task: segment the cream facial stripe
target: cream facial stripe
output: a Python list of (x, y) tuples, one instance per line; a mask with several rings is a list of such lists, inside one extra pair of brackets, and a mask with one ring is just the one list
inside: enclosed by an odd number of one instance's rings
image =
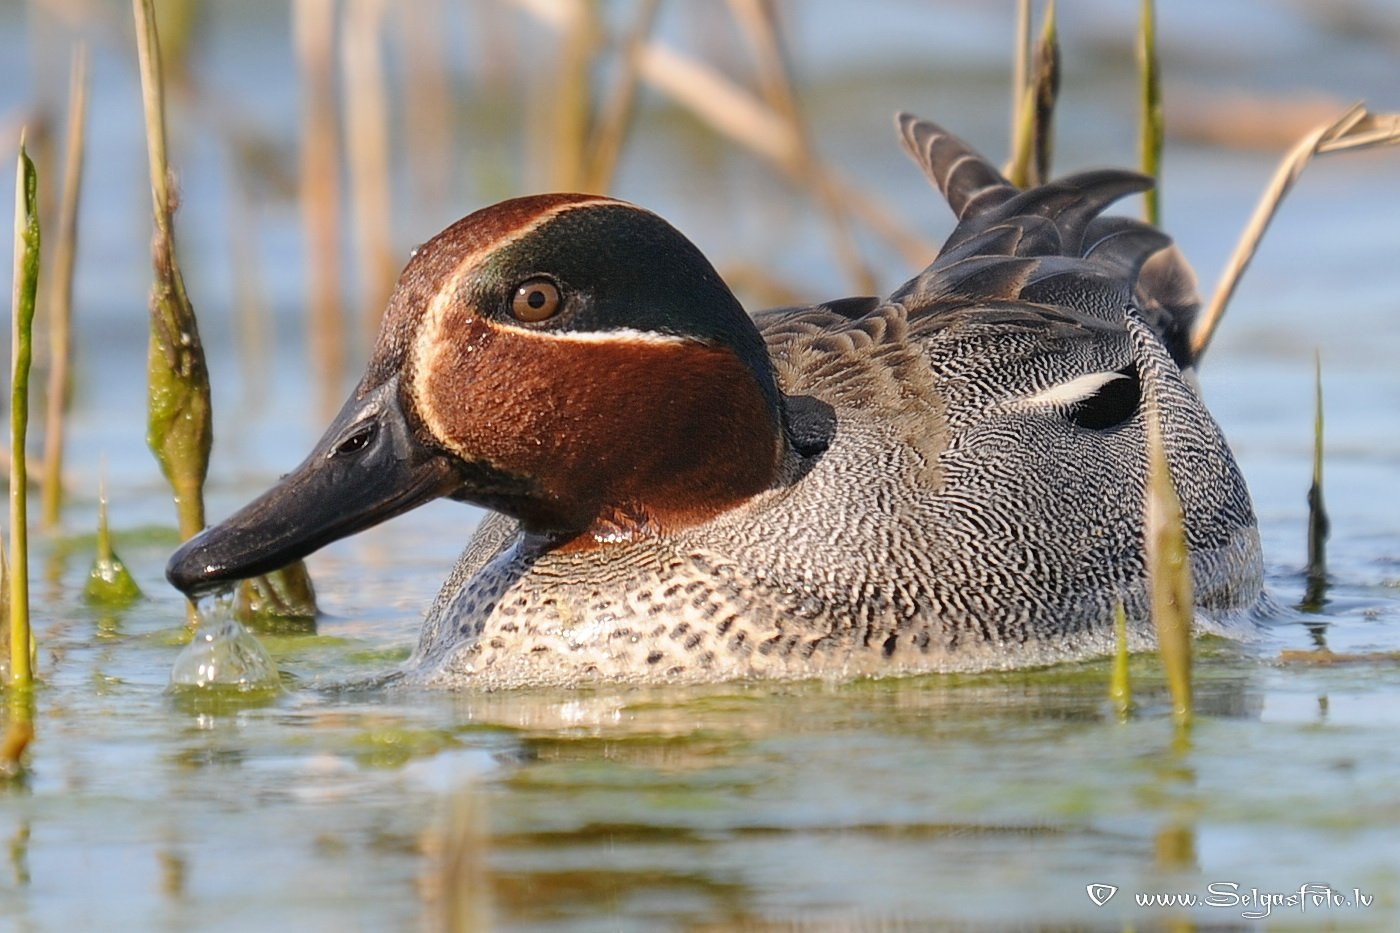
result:
[(675, 345), (699, 342), (691, 338), (631, 328), (620, 328), (602, 331), (570, 331), (548, 332), (524, 328), (492, 320), (488, 326), (497, 331), (528, 339), (538, 339), (569, 343), (614, 343), (660, 345)]
[[(469, 252), (460, 260), (433, 297), (419, 322), (410, 357), (412, 376), (412, 396), (417, 400), (418, 414), (434, 437), (452, 449), (457, 449), (447, 434), (442, 416), (432, 407), (428, 384), (438, 356), (453, 339), (443, 333), (444, 322), (462, 281), (471, 274), (482, 260), (504, 244), (537, 229), (554, 218), (573, 210), (605, 205), (617, 205), (640, 211), (645, 210), (619, 200), (598, 197), (556, 205), (533, 216), (526, 222), (511, 228), (487, 244)], [(654, 345), (672, 345), (688, 342), (686, 338), (632, 329), (591, 332), (548, 333), (491, 321), (488, 326), (520, 338), (581, 343), (615, 342)]]

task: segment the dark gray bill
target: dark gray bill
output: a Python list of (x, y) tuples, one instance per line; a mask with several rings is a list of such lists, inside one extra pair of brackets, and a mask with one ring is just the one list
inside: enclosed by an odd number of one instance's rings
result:
[(276, 570), (333, 541), (369, 527), (457, 489), (462, 481), (451, 459), (416, 440), (400, 406), (397, 377), (357, 399), (351, 397), (306, 460), (270, 490), (221, 523), (190, 539), (173, 554), (165, 570), (168, 581), (191, 597), (222, 588), (235, 581)]

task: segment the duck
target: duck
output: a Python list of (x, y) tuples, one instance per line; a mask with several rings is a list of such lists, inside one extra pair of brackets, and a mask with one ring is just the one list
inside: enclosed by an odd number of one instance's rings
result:
[(283, 565), (434, 498), (447, 497), (488, 510), (426, 615), (418, 645), (400, 673), (409, 683), (462, 690), (865, 676), (1020, 669), (1094, 658), (1113, 651), (1115, 606), (1125, 607), (1131, 649), (1153, 644), (1143, 550), (1149, 419), (1156, 418), (1181, 504), (1200, 627), (1235, 631), (1263, 596), (1257, 521), (1242, 472), (1196, 385), (1189, 333), (1200, 303), (1190, 265), (1167, 235), (1138, 219), (1103, 215), (1110, 204), (1151, 187), (1152, 179), (1127, 170), (1090, 170), (1021, 191), (965, 142), (931, 122), (900, 113), (896, 121), (901, 143), (956, 215), (956, 226), (930, 265), (889, 294), (747, 313), (699, 248), (655, 213), (610, 196), (553, 193), (520, 197), (481, 209), (448, 227), (414, 252), (393, 290), (364, 377), (305, 460), (262, 496), (178, 548), (167, 565), (168, 580), (191, 599)]

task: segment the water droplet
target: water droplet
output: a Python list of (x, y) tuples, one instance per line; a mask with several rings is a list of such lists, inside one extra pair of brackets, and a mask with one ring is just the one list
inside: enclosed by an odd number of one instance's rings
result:
[(227, 601), (221, 601), (211, 608), (201, 607), (199, 624), (190, 643), (177, 656), (171, 672), (171, 685), (178, 688), (205, 688), (213, 686), (235, 687), (241, 690), (278, 689), (280, 681), (276, 665), (262, 644), (234, 618)]

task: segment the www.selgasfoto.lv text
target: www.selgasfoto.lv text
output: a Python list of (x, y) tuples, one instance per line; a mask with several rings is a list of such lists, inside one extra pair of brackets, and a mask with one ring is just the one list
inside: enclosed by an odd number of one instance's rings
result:
[(1322, 883), (1308, 883), (1291, 892), (1264, 892), (1252, 887), (1246, 889), (1234, 882), (1214, 882), (1207, 885), (1205, 894), (1189, 893), (1138, 893), (1133, 896), (1139, 907), (1188, 907), (1237, 908), (1244, 919), (1260, 919), (1269, 917), (1274, 909), (1302, 912), (1312, 909), (1367, 908), (1374, 902), (1374, 895), (1364, 893), (1356, 888), (1344, 892)]

